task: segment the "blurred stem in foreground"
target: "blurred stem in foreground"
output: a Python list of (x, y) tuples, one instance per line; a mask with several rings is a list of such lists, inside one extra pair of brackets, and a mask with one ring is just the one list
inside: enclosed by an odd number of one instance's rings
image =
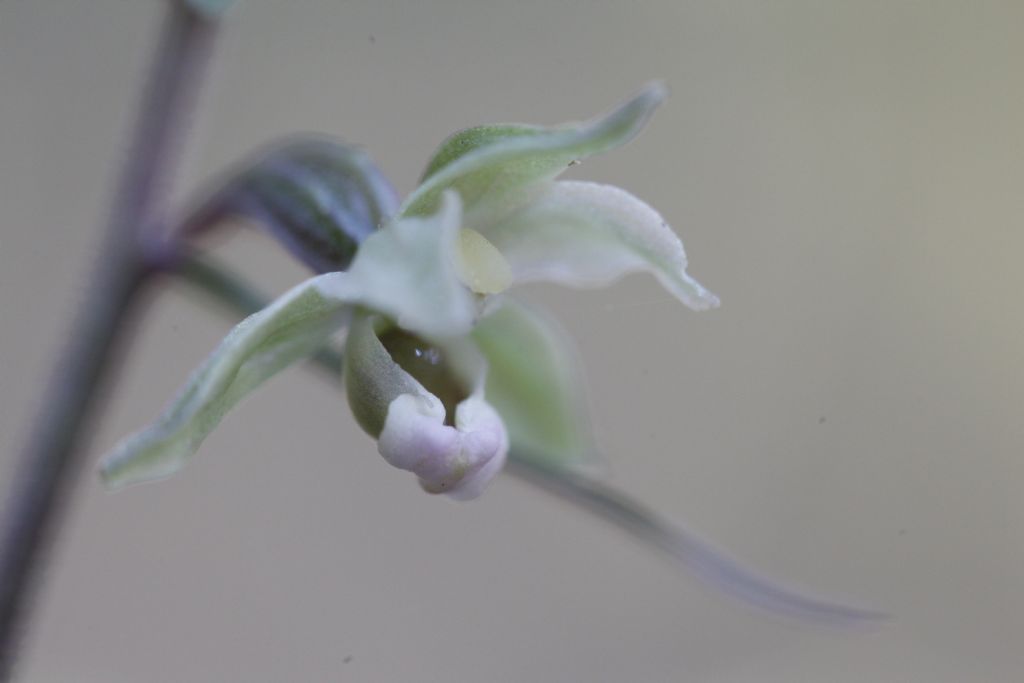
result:
[(143, 244), (146, 233), (154, 237), (162, 206), (178, 167), (178, 162), (202, 77), (206, 71), (216, 32), (215, 13), (198, 9), (191, 2), (168, 1), (167, 16), (139, 108), (132, 140), (115, 194), (104, 241), (86, 299), (67, 335), (68, 340), (46, 391), (29, 440), (16, 469), (6, 502), (0, 539), (0, 681), (9, 680), (45, 562), (48, 547), (57, 533), (79, 466), (79, 456), (86, 451), (88, 418), (95, 412), (116, 351), (125, 344), (131, 310), (151, 272)]

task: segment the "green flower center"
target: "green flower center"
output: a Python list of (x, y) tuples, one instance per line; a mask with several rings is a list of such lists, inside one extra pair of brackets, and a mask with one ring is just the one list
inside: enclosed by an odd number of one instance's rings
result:
[(380, 341), (395, 362), (442, 402), (446, 412), (445, 425), (454, 426), (455, 412), (457, 405), (467, 398), (470, 392), (445, 360), (445, 354), (441, 349), (418, 337), (397, 327), (392, 328), (378, 335)]

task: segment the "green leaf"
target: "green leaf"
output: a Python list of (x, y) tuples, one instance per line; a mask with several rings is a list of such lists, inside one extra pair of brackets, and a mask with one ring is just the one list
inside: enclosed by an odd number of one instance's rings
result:
[(565, 465), (578, 462), (595, 453), (591, 440), (586, 408), (583, 375), (576, 352), (567, 336), (549, 317), (521, 304), (506, 299), (499, 308), (479, 322), (472, 335), (488, 362), (485, 397), (496, 409), (506, 424), (513, 450), (550, 464)]
[(340, 274), (328, 274), (311, 279), (296, 287), (263, 310), (245, 319), (233, 329), (209, 358), (192, 376), (179, 396), (152, 426), (124, 440), (104, 461), (101, 467), (101, 475), (106, 484), (113, 487), (164, 477), (174, 473), (193, 455), (207, 435), (218, 425), (225, 413), (264, 381), (293, 363), (316, 352), (344, 322), (348, 303), (323, 294), (321, 288), (324, 282)]
[(502, 194), (526, 185), (554, 178), (573, 162), (625, 143), (638, 133), (665, 96), (665, 88), (658, 83), (646, 87), (640, 94), (605, 117), (584, 123), (551, 128), (533, 127), (515, 124), (488, 126), (470, 129), (456, 134), (443, 143), (428, 165), (424, 181), (406, 200), (400, 210), (401, 215), (417, 215), (432, 212), (436, 207), (441, 193), (448, 188), (458, 190), (467, 212), (482, 200), (496, 200)]

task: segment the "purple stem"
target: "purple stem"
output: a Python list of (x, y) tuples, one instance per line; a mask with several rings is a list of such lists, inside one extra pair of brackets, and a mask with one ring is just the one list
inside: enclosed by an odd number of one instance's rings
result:
[(147, 265), (143, 233), (155, 235), (159, 206), (178, 167), (179, 154), (216, 33), (216, 23), (180, 2), (170, 2), (150, 76), (143, 94), (132, 141), (114, 199), (101, 256), (90, 287), (87, 303), (79, 312), (68, 341), (43, 400), (41, 410), (17, 468), (0, 530), (0, 681), (9, 681), (32, 607), (32, 597), (40, 585), (48, 549), (56, 538), (88, 438), (88, 419), (95, 409), (117, 348), (124, 342), (130, 316), (143, 285), (155, 271)]

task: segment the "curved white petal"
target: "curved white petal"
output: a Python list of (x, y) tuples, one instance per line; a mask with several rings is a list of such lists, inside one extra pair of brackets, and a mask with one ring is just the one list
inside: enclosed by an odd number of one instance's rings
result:
[(410, 471), (417, 475), (424, 489), (432, 493), (443, 493), (459, 500), (468, 500), (479, 496), (505, 463), (508, 450), (508, 438), (500, 416), (477, 394), (458, 404), (454, 426), (444, 425), (445, 411), (440, 401), (431, 395), (402, 394), (391, 403), (378, 444), (380, 454), (393, 466)]
[(476, 312), (474, 299), (459, 277), (455, 256), (461, 219), (461, 207), (458, 195), (453, 192), (445, 192), (439, 212), (427, 218), (408, 218), (395, 220), (363, 241), (351, 266), (344, 276), (325, 284), (324, 294), (360, 304), (366, 308), (385, 314), (404, 328), (426, 337), (441, 338), (463, 334), (471, 328)]
[(456, 406), (453, 420), (446, 424), (446, 409), (442, 401), (394, 361), (378, 337), (375, 328), (380, 319), (371, 315), (359, 315), (353, 320), (346, 343), (344, 379), (351, 409), (361, 427), (377, 439), (379, 452), (391, 465), (415, 473), (426, 490), (464, 500), (478, 496), (504, 465), (509, 446), (506, 428), (497, 413), (482, 397), (487, 363), (471, 340), (463, 337), (443, 343), (443, 354), (453, 371), (473, 392)]
[(652, 273), (674, 296), (696, 311), (718, 306), (718, 298), (686, 273), (687, 261), (682, 242), (654, 209), (621, 188), (589, 182), (562, 181), (553, 183), (510, 216), (490, 224), (472, 226), (494, 244), (510, 264), (515, 282), (548, 281), (580, 288), (603, 286), (630, 272), (645, 271)]

